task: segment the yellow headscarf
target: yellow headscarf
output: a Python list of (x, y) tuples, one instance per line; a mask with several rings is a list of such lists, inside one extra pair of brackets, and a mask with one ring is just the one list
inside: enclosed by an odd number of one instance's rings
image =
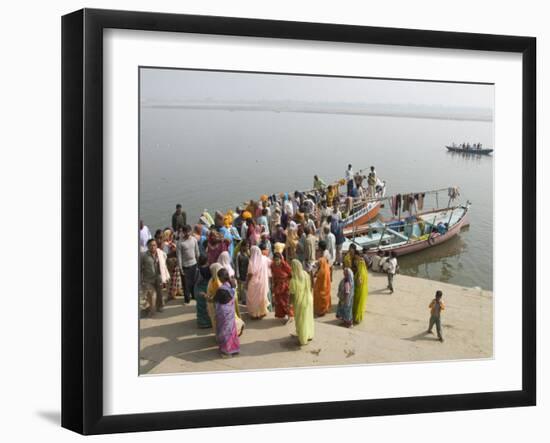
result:
[(223, 220), (224, 226), (228, 228), (233, 224), (233, 212), (230, 210), (229, 209), (223, 218)]
[(167, 242), (171, 240), (172, 235), (172, 231), (170, 229), (166, 229), (163, 233), (163, 241)]
[(285, 248), (285, 244), (283, 243), (277, 242), (274, 244), (274, 248), (273, 248), (275, 253), (279, 253), (282, 254)]

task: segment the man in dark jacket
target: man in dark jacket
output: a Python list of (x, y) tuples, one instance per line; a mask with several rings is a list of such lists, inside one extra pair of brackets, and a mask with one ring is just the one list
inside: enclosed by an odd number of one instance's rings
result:
[(186, 218), (186, 214), (182, 209), (182, 205), (177, 203), (175, 212), (172, 216), (172, 227), (174, 232), (177, 233), (181, 230), (179, 229), (182, 228), (187, 224)]

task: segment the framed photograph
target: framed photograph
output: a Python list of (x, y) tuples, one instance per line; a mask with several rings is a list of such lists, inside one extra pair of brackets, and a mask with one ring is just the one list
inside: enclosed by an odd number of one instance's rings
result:
[(536, 176), (535, 38), (236, 18), (84, 9), (62, 18), (62, 426), (83, 434), (94, 434), (524, 406), (536, 404)]

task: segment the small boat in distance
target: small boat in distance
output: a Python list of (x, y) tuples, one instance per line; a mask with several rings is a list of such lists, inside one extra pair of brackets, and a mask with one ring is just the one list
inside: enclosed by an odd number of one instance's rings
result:
[(492, 153), (494, 149), (483, 148), (481, 143), (472, 144), (468, 143), (463, 143), (457, 146), (454, 142), (451, 146), (446, 145), (447, 150), (451, 152), (464, 153), (462, 154), (484, 155), (488, 155)]

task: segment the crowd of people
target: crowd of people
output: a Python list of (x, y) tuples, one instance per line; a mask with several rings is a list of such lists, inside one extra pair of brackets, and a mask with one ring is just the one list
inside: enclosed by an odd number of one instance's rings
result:
[[(141, 270), (140, 274), (145, 316), (152, 316), (164, 306), (163, 288), (169, 300), (182, 295), (185, 304), (195, 301), (198, 328), (213, 328), (222, 357), (239, 353), (239, 338), (245, 327), (241, 307), (246, 306), (246, 314), (250, 320), (260, 320), (271, 312), (284, 324), (294, 320), (298, 342), (303, 346), (315, 337), (314, 317), (325, 316), (331, 309), (331, 291), (334, 266), (343, 268), (343, 277), (338, 286), (336, 316), (346, 328), (363, 321), (368, 295), (368, 269), (388, 273), (388, 290), (393, 293), (393, 276), (398, 270), (396, 256), (390, 253), (371, 256), (366, 250), (359, 251), (353, 243), (346, 254), (342, 253), (346, 199), (376, 192), (376, 174), (373, 166), (369, 175), (358, 178), (349, 164), (345, 180), (328, 185), (315, 175), (312, 191), (275, 195), (262, 195), (258, 201), (250, 200), (247, 204), (225, 213), (218, 212), (212, 217), (206, 210), (201, 214), (197, 224), (190, 226), (181, 205), (177, 205), (170, 226), (151, 235), (149, 228), (140, 221)], [(347, 193), (340, 195), (339, 188), (345, 184)], [(367, 190), (362, 186), (366, 178)]]

